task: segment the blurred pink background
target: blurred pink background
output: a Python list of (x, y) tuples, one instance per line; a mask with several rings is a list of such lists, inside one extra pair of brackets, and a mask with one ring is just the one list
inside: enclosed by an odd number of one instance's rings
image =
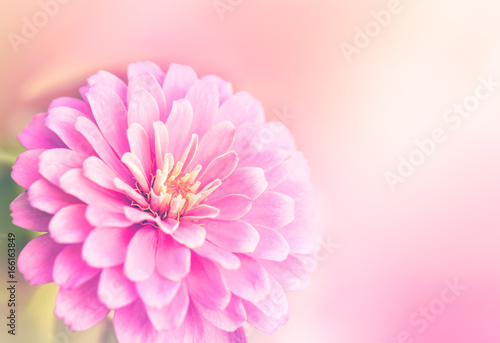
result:
[[(21, 35), (25, 16), (30, 22), (49, 0), (3, 1), (0, 5), (0, 52), (0, 130), (2, 154), (18, 150), (14, 139), (35, 113), (45, 111), (51, 99), (60, 96), (77, 96), (77, 90), (94, 71), (105, 69), (123, 75), (129, 62), (152, 59), (166, 70), (170, 62), (189, 64), (201, 75), (213, 73), (232, 81), (235, 90), (247, 89), (263, 103), (269, 120), (284, 119), (311, 164), (313, 181), (318, 189), (318, 219), (324, 229), (323, 249), (318, 254), (319, 263), (309, 290), (290, 295), (290, 322), (271, 336), (249, 329), (250, 342), (275, 343), (313, 342), (324, 343), (481, 343), (500, 342), (500, 134), (500, 86), (456, 129), (442, 117), (447, 110), (474, 95), (482, 77), (500, 81), (500, 2), (492, 0), (403, 0), (387, 27), (382, 27), (349, 63), (339, 47), (342, 42), (353, 45), (356, 28), (364, 29), (376, 13), (395, 5), (394, 0), (260, 0), (241, 0), (220, 18), (212, 0), (156, 1), (128, 1), (64, 0), (32, 37), (14, 48), (9, 33)], [(54, 289), (45, 286), (24, 288), (19, 335), (14, 339), (1, 330), (2, 340), (22, 342), (59, 342), (50, 332), (64, 331), (59, 322), (52, 322), (53, 301), (38, 307), (39, 298), (54, 297)], [(427, 139), (436, 128), (442, 128), (448, 138), (404, 181), (391, 190), (383, 174), (398, 170), (399, 157), (406, 158), (417, 149), (414, 141)], [(66, 334), (64, 342), (92, 341), (107, 329), (105, 323), (90, 333)], [(428, 318), (421, 313), (431, 307)], [(449, 288), (455, 282), (461, 290)]]

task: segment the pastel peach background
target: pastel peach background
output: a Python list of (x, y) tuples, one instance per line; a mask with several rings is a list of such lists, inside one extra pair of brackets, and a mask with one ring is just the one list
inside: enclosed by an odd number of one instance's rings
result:
[[(1, 197), (2, 233), (12, 231), (19, 235), (18, 245), (29, 239), (22, 230), (9, 226), (7, 206), (18, 190), (8, 181), (9, 155), (20, 150), (14, 139), (35, 113), (44, 111), (53, 97), (73, 95), (91, 73), (103, 68), (123, 75), (128, 62), (150, 59), (166, 68), (171, 61), (192, 65), (200, 76), (212, 72), (232, 81), (236, 90), (247, 89), (264, 104), (269, 121), (281, 112), (311, 165), (313, 181), (318, 189), (318, 218), (324, 229), (324, 245), (318, 255), (319, 265), (308, 290), (290, 295), (290, 322), (271, 337), (250, 329), (250, 342), (277, 343), (311, 342), (326, 343), (495, 343), (500, 342), (500, 87), (456, 131), (443, 121), (444, 111), (474, 94), (480, 76), (500, 81), (500, 3), (495, 0), (401, 0), (402, 11), (348, 64), (339, 47), (342, 42), (353, 44), (355, 27), (363, 28), (371, 19), (370, 12), (385, 9), (391, 1), (359, 0), (243, 0), (221, 19), (213, 8), (213, 0), (124, 1), (68, 0), (38, 33), (15, 52), (7, 36), (9, 32), (21, 34), (22, 17), (30, 18), (41, 9), (39, 1), (2, 1), (0, 5), (0, 98), (0, 142), (2, 158), (2, 186), (9, 190)], [(23, 283), (18, 293), (20, 315), (17, 338), (7, 337), (4, 323), (0, 333), (2, 342), (111, 342), (107, 321), (90, 331), (74, 335), (51, 317), (56, 289), (52, 286), (30, 287)], [(416, 148), (414, 140), (429, 138), (435, 128), (444, 128), (448, 139), (393, 192), (384, 179), (384, 172), (397, 170), (399, 156), (406, 157)], [(448, 281), (456, 280), (467, 288), (419, 333), (409, 320), (419, 308), (437, 302)], [(1, 317), (6, 313), (6, 293), (2, 284)], [(410, 338), (398, 341), (398, 336), (407, 330)], [(0, 269), (5, 276), (6, 262), (1, 257)], [(0, 252), (5, 256), (5, 237)]]

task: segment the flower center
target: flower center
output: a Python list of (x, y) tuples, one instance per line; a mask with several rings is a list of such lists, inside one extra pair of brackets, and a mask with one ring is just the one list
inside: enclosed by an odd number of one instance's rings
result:
[[(197, 179), (202, 169), (202, 165), (197, 165), (195, 168), (188, 172), (184, 170), (184, 161), (179, 161), (175, 163), (172, 154), (168, 153), (164, 157), (161, 169), (156, 169), (156, 175), (149, 181), (142, 177), (141, 173), (134, 175), (137, 186), (136, 190), (142, 196), (133, 198), (133, 205), (151, 213), (155, 216), (159, 216), (163, 219), (167, 218), (178, 219), (202, 202), (221, 184), (220, 180), (216, 180), (207, 184), (203, 189), (199, 190), (201, 183)], [(130, 168), (131, 172), (135, 168)]]
[[(132, 201), (132, 205), (163, 219), (169, 218), (178, 219), (186, 214), (192, 209), (203, 203), (212, 192), (222, 184), (218, 178), (210, 182), (201, 172), (203, 167), (199, 164), (192, 168), (198, 145), (198, 137), (195, 133), (176, 162), (165, 143), (168, 139), (167, 128), (160, 121), (154, 125), (155, 137), (153, 156), (148, 156), (146, 149), (137, 148), (137, 140), (129, 140), (132, 152), (128, 152), (123, 155), (121, 160), (127, 166), (135, 181), (135, 188), (118, 180), (116, 186), (124, 191)], [(140, 125), (133, 123), (130, 128), (130, 136), (134, 137), (143, 135), (143, 145), (147, 146), (148, 135)]]

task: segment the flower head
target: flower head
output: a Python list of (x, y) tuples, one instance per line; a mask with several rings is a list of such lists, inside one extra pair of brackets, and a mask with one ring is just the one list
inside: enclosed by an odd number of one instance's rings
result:
[(114, 309), (114, 326), (119, 342), (246, 342), (242, 326), (245, 321), (270, 334), (287, 321), (288, 307), (284, 291), (300, 289), (307, 285), (314, 263), (313, 254), (317, 247), (318, 234), (313, 222), (314, 196), (306, 161), (297, 149), (289, 132), (284, 126), (266, 122), (262, 105), (245, 91), (233, 94), (231, 85), (216, 76), (198, 77), (190, 67), (171, 64), (166, 74), (152, 62), (139, 62), (128, 66), (128, 84), (112, 74), (102, 71), (90, 77), (81, 91), (83, 100), (62, 97), (53, 101), (47, 113), (38, 114), (18, 138), (28, 150), (19, 156), (12, 173), (13, 180), (26, 189), (11, 205), (14, 225), (44, 233), (28, 243), (19, 256), (19, 269), (32, 284), (53, 282), (60, 287), (56, 302), (55, 314), (74, 330), (88, 330)]

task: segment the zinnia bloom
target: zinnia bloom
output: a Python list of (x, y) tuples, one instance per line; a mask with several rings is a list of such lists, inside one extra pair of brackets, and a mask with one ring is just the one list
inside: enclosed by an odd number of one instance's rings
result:
[(33, 285), (52, 282), (60, 286), (54, 313), (72, 329), (78, 331), (90, 329), (114, 309), (114, 327), (119, 342), (246, 342), (243, 326), (244, 321), (263, 331), (272, 333), (288, 319), (288, 306), (284, 292), (306, 288), (314, 263), (313, 255), (318, 245), (318, 234), (313, 221), (314, 197), (307, 164), (287, 129), (278, 130), (266, 123), (262, 105), (245, 91), (234, 94), (230, 83), (212, 75), (199, 78), (191, 67), (171, 64), (166, 74), (153, 62), (139, 62), (128, 66), (128, 85), (113, 74), (102, 71), (90, 77), (81, 91), (82, 99), (62, 98), (54, 100), (46, 113), (37, 114), (29, 125), (18, 137), (27, 150), (19, 156), (12, 172), (13, 179), (26, 190), (10, 204), (14, 224), (30, 230), (46, 232), (29, 242), (19, 256), (18, 268)]

